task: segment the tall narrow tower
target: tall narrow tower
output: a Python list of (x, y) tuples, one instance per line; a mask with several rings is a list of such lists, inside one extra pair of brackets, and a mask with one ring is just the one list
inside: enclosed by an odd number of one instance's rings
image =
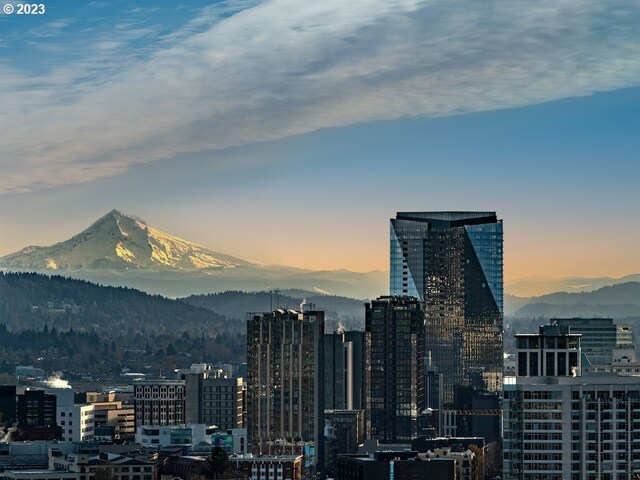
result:
[(323, 467), (324, 389), (324, 311), (299, 311), (279, 309), (269, 313), (249, 313), (247, 323), (247, 412), (248, 443), (251, 452), (258, 455), (309, 454), (312, 442), (315, 449), (314, 461), (317, 469)]
[(419, 301), (412, 297), (381, 297), (365, 304), (365, 416), (367, 433), (372, 437), (384, 443), (406, 442), (418, 437), (418, 418), (425, 406), (424, 387), (424, 315)]
[(467, 391), (498, 392), (502, 389), (503, 341), (503, 225), (494, 212), (401, 212), (390, 222), (390, 295), (410, 295), (422, 300), (426, 317), (425, 350), (430, 353), (433, 364), (444, 376), (442, 397), (445, 406), (453, 406)]

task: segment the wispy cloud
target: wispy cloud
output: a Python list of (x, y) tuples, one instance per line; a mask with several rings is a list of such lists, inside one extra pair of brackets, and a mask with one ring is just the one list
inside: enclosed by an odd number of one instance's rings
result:
[(311, 2), (296, 0), (271, 0), (263, 3), (225, 2), (228, 12), (206, 9), (191, 24), (163, 38), (159, 48), (142, 57), (128, 57), (126, 62), (117, 62), (117, 54), (131, 45), (118, 39), (102, 39), (91, 51), (106, 54), (105, 59), (90, 57), (62, 65), (43, 76), (29, 77), (9, 67), (0, 70), (0, 80), (6, 86), (0, 95), (3, 112), (0, 122), (0, 192), (21, 191), (87, 181), (124, 172), (131, 165), (188, 153), (279, 138), (323, 128), (375, 120), (420, 116), (440, 116), (513, 107), (640, 84), (640, 30), (640, 6), (634, 1), (593, 2), (589, 0), (492, 1), (342, 0)]

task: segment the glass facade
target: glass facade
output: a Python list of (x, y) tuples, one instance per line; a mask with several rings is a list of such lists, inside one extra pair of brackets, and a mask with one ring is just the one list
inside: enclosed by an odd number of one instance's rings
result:
[(418, 434), (418, 416), (425, 407), (424, 386), (424, 316), (420, 302), (412, 297), (381, 297), (365, 305), (365, 404), (367, 431), (370, 437), (375, 438), (384, 443), (407, 441), (416, 438)]
[(503, 222), (497, 219), (495, 212), (401, 212), (391, 221), (390, 258), (390, 295), (414, 295), (422, 301), (426, 317), (425, 350), (430, 352), (433, 363), (443, 375), (443, 402), (445, 406), (454, 406), (456, 402), (456, 391), (472, 389), (479, 391), (499, 392), (502, 387), (503, 271)]

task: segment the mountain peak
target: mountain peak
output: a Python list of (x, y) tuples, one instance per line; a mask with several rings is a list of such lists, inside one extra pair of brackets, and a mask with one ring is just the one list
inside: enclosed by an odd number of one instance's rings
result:
[(113, 209), (93, 223), (87, 228), (70, 239), (48, 247), (30, 247), (0, 259), (0, 266), (15, 269), (40, 271), (45, 270), (105, 270), (186, 270), (221, 269), (252, 265), (252, 263), (223, 253), (213, 251), (205, 247), (179, 238), (151, 227), (141, 218)]
[(118, 209), (114, 208), (106, 214), (98, 219), (95, 223), (97, 223), (103, 220), (111, 219), (112, 218), (117, 220), (120, 219), (127, 219), (136, 221), (141, 223), (147, 225), (146, 221), (140, 217), (130, 214), (125, 213)]

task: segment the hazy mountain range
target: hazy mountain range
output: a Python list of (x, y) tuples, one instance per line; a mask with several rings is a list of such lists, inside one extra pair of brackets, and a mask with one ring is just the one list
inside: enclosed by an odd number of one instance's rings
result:
[(595, 290), (605, 286), (609, 286), (629, 282), (640, 282), (640, 274), (632, 274), (620, 278), (604, 277), (569, 277), (557, 278), (539, 275), (508, 281), (505, 282), (505, 290), (512, 295), (522, 297), (528, 297), (539, 296), (557, 292), (565, 292), (572, 293), (587, 292)]
[(264, 290), (268, 288), (300, 288), (321, 293), (338, 294), (359, 298), (371, 298), (385, 293), (388, 289), (388, 273), (380, 271), (362, 273), (343, 270), (327, 271), (316, 271), (285, 266), (260, 264), (222, 253), (182, 239), (154, 228), (138, 217), (112, 210), (80, 233), (65, 241), (47, 247), (31, 246), (0, 258), (0, 268), (6, 270), (54, 273), (113, 286), (127, 286), (151, 293), (174, 297), (231, 290)]
[(611, 286), (606, 286), (590, 292), (569, 293), (565, 292), (558, 292), (537, 297), (524, 298), (509, 296), (505, 299), (505, 315), (515, 317), (525, 318), (578, 317), (610, 317), (619, 319), (630, 317), (640, 317), (640, 282), (627, 282)]

